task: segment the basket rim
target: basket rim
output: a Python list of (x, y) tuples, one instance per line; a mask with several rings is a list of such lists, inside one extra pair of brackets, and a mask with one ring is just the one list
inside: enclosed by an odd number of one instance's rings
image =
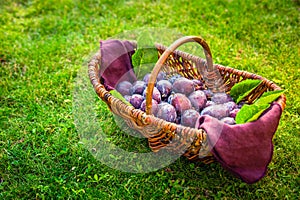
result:
[[(162, 119), (158, 118), (153, 115), (149, 115), (145, 112), (130, 105), (128, 105), (121, 100), (113, 96), (101, 83), (98, 71), (100, 69), (101, 59), (101, 50), (98, 50), (91, 58), (88, 64), (88, 74), (93, 87), (99, 98), (101, 98), (112, 112), (132, 122), (133, 127), (143, 131), (143, 127), (150, 125), (164, 132), (168, 132), (169, 136), (170, 137), (174, 138), (176, 133), (181, 133), (181, 137), (186, 141), (192, 138), (194, 142), (192, 146), (199, 150), (206, 147), (208, 139), (206, 131), (204, 129), (190, 128), (174, 122), (169, 122)], [(266, 85), (263, 92), (267, 89), (276, 90), (280, 90), (281, 88), (273, 82), (262, 76), (249, 72), (221, 65), (222, 64), (214, 64), (216, 68), (231, 74), (239, 74), (243, 79), (238, 81), (242, 81), (246, 79), (257, 79), (262, 80), (262, 83)], [(203, 151), (207, 156), (203, 158), (199, 158), (198, 153), (194, 153), (193, 150), (188, 150), (183, 154), (190, 160), (202, 160), (203, 163), (207, 162), (207, 164), (211, 162), (212, 154), (208, 151)], [(190, 58), (193, 62), (200, 61), (204, 61), (204, 59), (179, 50), (173, 52), (184, 58)], [(158, 132), (154, 135), (147, 134), (148, 142), (152, 150), (157, 151), (166, 144), (159, 143), (156, 147), (150, 145), (155, 143), (149, 141), (157, 137), (160, 137)], [(275, 102), (278, 103), (282, 111), (283, 111), (286, 105), (286, 97), (283, 93)], [(168, 48), (160, 44), (156, 44), (157, 51)], [(186, 144), (175, 146), (176, 150), (184, 148)], [(133, 40), (132, 45), (136, 44)], [(174, 148), (175, 141), (172, 147)], [(247, 122), (246, 124), (251, 122)]]

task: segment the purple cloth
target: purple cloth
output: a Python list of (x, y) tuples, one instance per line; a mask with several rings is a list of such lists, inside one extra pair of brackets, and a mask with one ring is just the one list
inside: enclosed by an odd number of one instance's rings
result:
[(268, 164), (270, 163), (273, 153), (273, 149), (272, 138), (278, 126), (282, 110), (279, 104), (273, 103), (269, 109), (256, 121), (237, 125), (228, 125), (210, 116), (202, 116), (199, 120), (201, 124), (200, 124), (199, 128), (203, 128), (207, 132), (209, 141), (212, 148), (211, 151), (216, 159), (220, 162), (223, 167), (239, 177), (248, 184), (255, 183), (265, 176)]
[[(228, 125), (210, 116), (201, 116), (199, 120), (199, 128), (203, 128), (207, 132), (209, 142), (211, 147), (211, 151), (216, 159), (220, 162), (223, 167), (239, 177), (248, 184), (256, 182), (265, 176), (268, 165), (272, 159), (273, 149), (272, 139), (279, 123), (280, 117), (282, 112), (281, 107), (274, 102), (269, 109), (256, 121), (239, 125)], [(134, 52), (134, 47), (129, 41), (109, 40), (100, 42), (101, 53), (102, 57), (100, 72), (101, 80), (108, 90), (113, 89), (120, 80), (127, 80), (131, 82), (136, 81), (136, 77), (132, 68), (131, 57)]]
[(118, 82), (124, 81), (126, 80), (132, 82), (136, 81), (137, 79), (133, 70), (131, 61), (131, 57), (134, 52), (134, 47), (132, 43), (128, 41), (112, 40), (100, 40), (101, 60), (101, 64), (99, 74), (101, 78), (101, 81), (105, 86), (107, 90), (111, 90), (115, 88)]

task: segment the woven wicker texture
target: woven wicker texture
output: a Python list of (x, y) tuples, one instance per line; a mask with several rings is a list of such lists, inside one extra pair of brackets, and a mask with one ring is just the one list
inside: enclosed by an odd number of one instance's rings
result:
[[(171, 151), (181, 153), (190, 160), (198, 160), (207, 163), (213, 161), (212, 155), (209, 151), (206, 132), (202, 129), (198, 129), (186, 127), (179, 124), (171, 123), (153, 116), (150, 112), (151, 108), (151, 99), (154, 83), (157, 75), (160, 70), (165, 72), (170, 76), (177, 73), (182, 75), (187, 78), (192, 79), (200, 79), (205, 82), (206, 87), (217, 91), (222, 90), (228, 92), (234, 84), (247, 79), (259, 79), (263, 81), (258, 87), (245, 97), (245, 101), (250, 104), (259, 97), (266, 91), (273, 90), (280, 90), (281, 88), (271, 81), (261, 76), (251, 73), (220, 65), (213, 64), (210, 50), (207, 44), (201, 37), (190, 36), (179, 39), (168, 48), (160, 44), (156, 44), (159, 59), (154, 68), (151, 75), (147, 91), (147, 111), (145, 112), (127, 105), (120, 100), (111, 95), (100, 82), (99, 72), (101, 60), (101, 54), (99, 50), (91, 59), (88, 65), (88, 71), (90, 79), (96, 93), (108, 106), (113, 113), (123, 118), (126, 123), (132, 128), (138, 131), (144, 136), (148, 138), (149, 146), (154, 152), (159, 150), (165, 148)], [(206, 60), (191, 54), (180, 51), (175, 49), (179, 46), (188, 42), (196, 42), (203, 47), (206, 58)], [(283, 95), (277, 99), (277, 103), (281, 106), (282, 110), (285, 108), (286, 97)]]

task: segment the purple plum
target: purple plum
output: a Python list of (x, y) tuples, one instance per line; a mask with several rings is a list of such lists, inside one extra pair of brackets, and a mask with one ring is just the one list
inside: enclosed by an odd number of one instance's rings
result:
[(207, 100), (206, 96), (204, 92), (200, 90), (199, 90), (192, 92), (188, 97), (192, 105), (198, 112), (202, 110), (205, 106), (207, 102)]
[[(155, 87), (153, 89), (152, 98), (155, 100), (159, 103), (161, 102), (161, 94), (159, 90)], [(146, 97), (147, 87), (146, 87), (143, 93), (143, 96)]]
[(121, 82), (117, 84), (116, 90), (121, 94), (124, 96), (127, 95), (131, 95), (130, 89), (132, 88), (132, 84), (128, 81), (121, 81)]
[(150, 73), (148, 73), (143, 77), (143, 80), (147, 85), (150, 77)]
[(173, 97), (174, 98), (171, 98), (170, 104), (174, 106), (175, 108), (177, 113), (179, 114), (183, 113), (183, 111), (187, 110), (192, 108), (192, 105), (189, 99), (183, 94), (179, 93), (175, 93)]
[(237, 104), (235, 102), (231, 101), (227, 102), (223, 104), (228, 107), (230, 111), (235, 110), (233, 109), (237, 108)]
[(225, 117), (220, 120), (221, 121), (227, 124), (232, 125), (236, 124), (235, 119), (231, 117)]
[(176, 74), (172, 76), (167, 80), (172, 84), (176, 81), (174, 80), (178, 80), (176, 79), (183, 77), (179, 74)]
[(229, 111), (228, 107), (222, 104), (218, 104), (210, 106), (204, 108), (201, 112), (200, 114), (203, 115), (208, 115), (216, 118), (220, 120), (221, 119), (225, 117), (228, 117), (229, 115)]
[(199, 112), (197, 112), (197, 111), (193, 109), (188, 109), (190, 110), (185, 110), (181, 116), (181, 123), (182, 125), (190, 127), (195, 128), (195, 125), (200, 116)]
[(194, 83), (195, 90), (204, 90), (205, 88), (204, 84), (201, 80), (197, 79), (194, 79), (192, 80)]
[(208, 107), (214, 105), (216, 104), (212, 101), (207, 101), (205, 107)]
[(129, 95), (125, 95), (124, 97), (126, 101), (130, 102), (131, 96)]
[(233, 109), (231, 112), (230, 110), (229, 117), (231, 117), (235, 119), (237, 114), (240, 110), (239, 108), (235, 108), (237, 109)]
[(173, 84), (173, 91), (176, 93), (181, 93), (187, 95), (188, 95), (194, 91), (195, 91), (195, 89), (193, 81), (183, 77), (176, 79), (174, 83)]
[(156, 117), (163, 119), (169, 122), (175, 122), (175, 121), (177, 117), (176, 111), (174, 107), (173, 105), (172, 107), (172, 105), (165, 102), (164, 102), (160, 104), (158, 104), (158, 108), (156, 113)]
[(130, 99), (130, 104), (134, 106), (133, 107), (137, 108), (138, 109), (140, 108), (141, 104), (144, 100), (144, 97), (142, 95), (138, 94), (133, 94)]
[(238, 103), (237, 108), (241, 109), (244, 104), (245, 106), (246, 102), (244, 101), (242, 101)]
[[(152, 99), (152, 114), (156, 115), (154, 114), (156, 114), (158, 108), (158, 104), (156, 100)], [(144, 100), (141, 104), (140, 109), (145, 112), (146, 110), (146, 100)]]
[(169, 81), (165, 80), (161, 80), (157, 82), (156, 87), (159, 91), (161, 95), (161, 99), (164, 100), (168, 98), (171, 93), (172, 89), (172, 85)]
[(205, 90), (202, 91), (206, 94), (207, 99), (210, 100), (214, 93), (209, 89), (207, 89)]
[(131, 94), (138, 94), (142, 95), (146, 87), (146, 83), (143, 81), (139, 81), (139, 80), (135, 82), (134, 82), (131, 89)]
[(159, 72), (156, 79), (157, 82), (166, 78), (166, 73), (164, 72)]
[(231, 96), (225, 93), (219, 92), (221, 93), (214, 93), (212, 97), (211, 96), (211, 100), (217, 104), (221, 104), (226, 103), (230, 101), (232, 101), (234, 100), (230, 97)]

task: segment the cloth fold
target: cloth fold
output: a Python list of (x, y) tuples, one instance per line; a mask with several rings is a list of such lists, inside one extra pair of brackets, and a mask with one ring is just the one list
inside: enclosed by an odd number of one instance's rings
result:
[(113, 40), (100, 40), (101, 61), (101, 65), (99, 73), (99, 77), (101, 77), (101, 82), (105, 86), (107, 90), (111, 90), (115, 88), (118, 82), (124, 81), (128, 81), (133, 82), (137, 80), (134, 71), (132, 67), (131, 58), (135, 51), (134, 48), (135, 48), (131, 42), (124, 40), (125, 41), (111, 39)]
[(274, 102), (269, 109), (256, 121), (243, 124), (233, 125), (227, 125), (215, 118), (208, 116), (203, 116), (198, 120), (202, 122), (198, 127), (205, 130), (208, 135), (208, 139), (211, 146), (211, 151), (214, 156), (223, 167), (239, 177), (244, 181), (249, 184), (255, 183), (265, 176), (268, 165), (271, 161), (273, 153), (273, 147), (272, 138), (277, 129), (282, 111), (280, 105)]

